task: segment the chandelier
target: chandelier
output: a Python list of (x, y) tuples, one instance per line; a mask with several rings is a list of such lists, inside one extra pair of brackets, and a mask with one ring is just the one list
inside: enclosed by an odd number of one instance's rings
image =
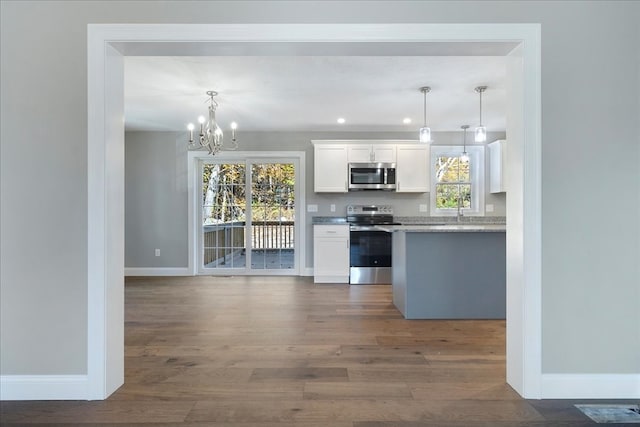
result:
[[(218, 104), (214, 98), (219, 93), (215, 91), (208, 91), (205, 93), (209, 96), (208, 119), (203, 116), (198, 117), (198, 122), (200, 125), (200, 129), (198, 141), (200, 147), (206, 147), (210, 155), (214, 155), (223, 149), (235, 150), (239, 147), (236, 141), (236, 135), (237, 123), (233, 121), (230, 125), (232, 134), (231, 142), (231, 146), (225, 146), (223, 139), (223, 132), (216, 120), (216, 111)], [(194, 141), (194, 131), (195, 127), (193, 123), (189, 123), (188, 127), (189, 133), (189, 149), (196, 149), (198, 146)]]

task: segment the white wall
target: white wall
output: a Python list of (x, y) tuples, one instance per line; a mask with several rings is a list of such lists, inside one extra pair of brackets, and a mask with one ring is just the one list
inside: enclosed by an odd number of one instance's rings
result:
[[(125, 268), (135, 267), (140, 268), (188, 268), (188, 259), (187, 177), (186, 173), (187, 167), (186, 145), (175, 132), (126, 132), (125, 137)], [(160, 256), (155, 256), (155, 249), (160, 249)]]
[(522, 1), (442, 2), (363, 1), (345, 2), (150, 2), (51, 1), (47, 2), (0, 2), (1, 108), (1, 277), (0, 372), (4, 374), (86, 374), (87, 227), (92, 223), (87, 214), (86, 108), (86, 23), (267, 22), (370, 22), (538, 22), (542, 24), (542, 45), (543, 285), (543, 371), (547, 373), (640, 373), (640, 269), (640, 180), (638, 132), (640, 77), (639, 2), (528, 2)]

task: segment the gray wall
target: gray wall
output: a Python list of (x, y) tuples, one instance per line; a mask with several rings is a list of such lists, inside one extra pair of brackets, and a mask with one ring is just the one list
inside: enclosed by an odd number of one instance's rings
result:
[[(188, 263), (187, 256), (187, 210), (186, 177), (184, 173), (186, 166), (186, 133), (174, 132), (127, 132), (125, 136), (126, 168), (125, 175), (126, 193), (125, 216), (125, 263), (126, 267), (186, 267)], [(415, 140), (417, 133), (403, 132), (244, 132), (239, 135), (239, 151), (305, 151), (307, 161), (304, 165), (306, 204), (318, 204), (318, 213), (306, 213), (306, 257), (303, 267), (313, 268), (312, 216), (345, 216), (347, 204), (393, 204), (397, 216), (425, 216), (429, 214), (419, 212), (419, 204), (429, 204), (429, 193), (417, 193), (409, 194), (382, 192), (322, 193), (314, 193), (313, 152), (312, 140), (348, 140), (357, 139), (380, 140)], [(462, 132), (433, 132), (435, 144), (444, 145), (461, 145)], [(486, 193), (486, 203), (494, 204), (495, 210), (490, 216), (504, 216), (506, 212), (506, 195)], [(504, 132), (488, 132), (488, 141), (505, 138)], [(166, 244), (176, 244), (165, 257)], [(161, 257), (154, 257), (154, 248), (161, 248)], [(336, 204), (336, 212), (330, 212), (330, 204)], [(169, 230), (166, 224), (175, 224)]]
[[(187, 213), (187, 200), (186, 151), (184, 141), (177, 141), (178, 136), (173, 132), (126, 132), (125, 140), (125, 267), (164, 267), (171, 268), (188, 266)], [(160, 256), (155, 257), (155, 249), (160, 249)]]
[(640, 225), (639, 110), (640, 2), (518, 1), (458, 2), (454, 1), (252, 2), (139, 1), (11, 2), (0, 2), (1, 181), (0, 366), (1, 374), (81, 374), (86, 372), (87, 270), (87, 174), (87, 80), (86, 23), (258, 23), (423, 22), (494, 23), (533, 22), (542, 24), (542, 270), (543, 371), (549, 373), (640, 373)]

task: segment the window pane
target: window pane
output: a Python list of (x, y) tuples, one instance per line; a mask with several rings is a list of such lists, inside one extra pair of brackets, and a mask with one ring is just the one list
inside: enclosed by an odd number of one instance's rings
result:
[(460, 203), (462, 208), (468, 209), (471, 208), (471, 184), (436, 184), (436, 208), (441, 209), (457, 209), (459, 201), (458, 202), (459, 195), (461, 198)]
[(457, 161), (459, 176), (459, 181), (462, 182), (470, 182), (470, 162), (469, 160), (463, 161), (462, 160), (458, 158)]
[(437, 182), (445, 183), (446, 182), (469, 182), (470, 178), (469, 169), (470, 166), (469, 161), (461, 161), (458, 156), (440, 156), (435, 159), (436, 178)]
[(471, 199), (472, 195), (471, 192), (471, 185), (469, 184), (463, 184), (461, 185), (460, 186), (460, 191), (462, 204), (461, 207), (463, 208), (470, 209), (471, 207)]
[(439, 209), (456, 209), (458, 205), (458, 184), (436, 184), (436, 207)]

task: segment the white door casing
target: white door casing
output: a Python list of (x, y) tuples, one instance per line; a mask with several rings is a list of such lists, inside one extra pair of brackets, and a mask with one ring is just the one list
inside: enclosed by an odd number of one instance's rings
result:
[(158, 42), (173, 42), (166, 45), (226, 42), (289, 42), (298, 44), (359, 42), (366, 44), (382, 42), (407, 43), (451, 42), (520, 42), (521, 67), (509, 99), (519, 106), (519, 119), (508, 125), (510, 145), (509, 156), (509, 188), (507, 242), (507, 288), (514, 298), (508, 298), (507, 325), (507, 381), (525, 398), (540, 398), (541, 356), (541, 83), (540, 39), (541, 29), (538, 24), (216, 24), (89, 24), (88, 29), (88, 162), (90, 166), (88, 174), (88, 346), (87, 399), (105, 399), (123, 383), (123, 302), (120, 296), (123, 290), (124, 248), (119, 242), (124, 240), (123, 210), (124, 200), (119, 191), (124, 171), (119, 152), (124, 143), (123, 115), (125, 106), (117, 100), (123, 93), (123, 56), (127, 55), (128, 47), (135, 47), (136, 55), (155, 44), (153, 53), (158, 54)]

